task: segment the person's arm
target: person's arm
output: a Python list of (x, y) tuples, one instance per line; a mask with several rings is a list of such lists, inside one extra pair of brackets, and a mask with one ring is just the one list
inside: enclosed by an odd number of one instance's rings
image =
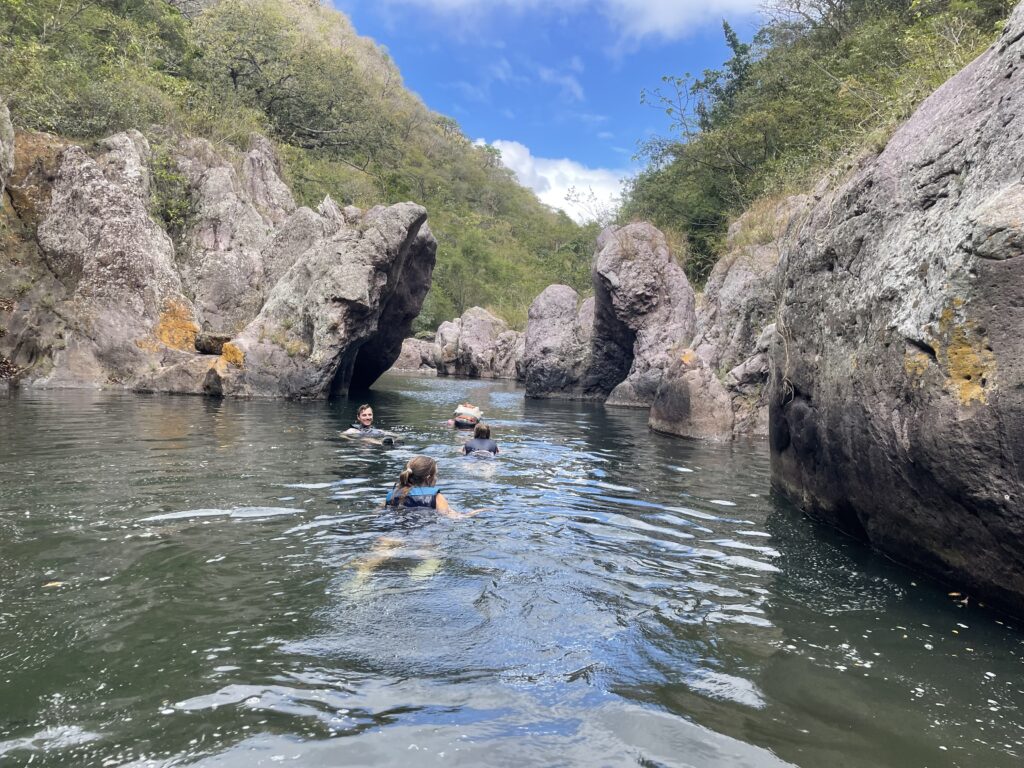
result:
[(436, 511), (443, 516), (453, 519), (461, 519), (471, 517), (476, 515), (485, 510), (482, 509), (462, 513), (451, 508), (443, 494), (439, 492), (435, 497)]

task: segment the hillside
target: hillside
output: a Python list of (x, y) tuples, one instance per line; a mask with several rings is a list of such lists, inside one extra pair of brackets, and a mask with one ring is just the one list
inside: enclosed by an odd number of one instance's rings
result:
[[(673, 133), (647, 142), (643, 149), (649, 164), (633, 181), (625, 197), (621, 218), (651, 220), (677, 241), (689, 243), (686, 268), (690, 279), (701, 285), (726, 247), (726, 227), (749, 207), (771, 212), (779, 197), (811, 190), (823, 176), (842, 172), (854, 155), (878, 153), (894, 131), (932, 91), (981, 53), (996, 38), (1012, 5), (1008, 0), (772, 0), (765, 5), (765, 21), (750, 43), (744, 43), (726, 22), (723, 30), (733, 56), (718, 70), (708, 70), (697, 76), (674, 74), (664, 77), (661, 86), (643, 95), (643, 101), (669, 113)], [(764, 233), (771, 233), (771, 222), (765, 220)]]
[(309, 0), (231, 0), (170, 4), (161, 0), (9, 0), (0, 5), (0, 87), (16, 127), (88, 142), (125, 129), (140, 129), (153, 146), (155, 188), (151, 211), (172, 234), (186, 227), (194, 205), (177, 170), (167, 163), (167, 149), (180, 134), (209, 139), (216, 146), (244, 150), (254, 132), (274, 137), (285, 177), (301, 204), (314, 206), (328, 194), (340, 203), (364, 207), (413, 200), (425, 206), (440, 247), (432, 287), (416, 327), (429, 330), (473, 305), (486, 306), (517, 326), (523, 325), (530, 300), (550, 282), (563, 282), (583, 289), (588, 284), (590, 251), (595, 233), (542, 205), (530, 191), (520, 186), (491, 148), (474, 146), (453, 119), (432, 112), (403, 86), (400, 73), (385, 52), (372, 41), (358, 36), (345, 16)]

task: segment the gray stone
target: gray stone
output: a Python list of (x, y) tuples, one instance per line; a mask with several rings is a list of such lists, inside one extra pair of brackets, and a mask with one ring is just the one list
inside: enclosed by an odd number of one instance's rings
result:
[(717, 440), (731, 440), (733, 436), (734, 422), (732, 399), (729, 393), (706, 362), (694, 350), (686, 349), (675, 355), (662, 380), (649, 415), (649, 426), (654, 430), (684, 437)]
[[(189, 182), (194, 210), (181, 261), (182, 282), (193, 298), (203, 331), (237, 333), (259, 312), (263, 303), (265, 268), (261, 252), (272, 238), (272, 225), (255, 206), (229, 159), (221, 156), (206, 139), (190, 139), (180, 142), (176, 150), (176, 163)], [(270, 173), (270, 168), (262, 167), (261, 172)], [(258, 183), (251, 179), (248, 186)]]
[(770, 436), (774, 484), (809, 512), (866, 539), (881, 550), (986, 601), (1024, 615), (1024, 335), (1024, 260), (1021, 256), (1020, 185), (1024, 151), (1024, 6), (1016, 7), (998, 43), (935, 92), (893, 136), (884, 151), (822, 197), (784, 248), (780, 269), (781, 312), (771, 353)]
[(439, 351), (438, 374), (455, 375), (478, 378), (517, 378), (517, 368), (523, 347), (521, 341), (522, 333), (509, 329), (507, 323), (481, 307), (470, 307), (456, 321), (441, 323), (435, 338)]
[(273, 288), (258, 316), (227, 345), (206, 379), (206, 389), (210, 394), (299, 398), (321, 398), (333, 393), (348, 393), (350, 386), (364, 386), (389, 368), (399, 354), (403, 340), (428, 288), (437, 243), (424, 227), (427, 212), (419, 205), (405, 203), (368, 211), (357, 228), (345, 228), (306, 251)]
[(280, 163), (272, 143), (265, 136), (253, 135), (250, 139), (250, 147), (243, 161), (242, 172), (242, 185), (249, 199), (269, 223), (275, 226), (282, 224), (297, 207), (291, 192), (287, 185), (282, 181)]
[(620, 228), (607, 228), (599, 237), (593, 270), (595, 309), (591, 364), (583, 383), (584, 391), (607, 393), (606, 405), (649, 407), (654, 400), (664, 369), (670, 364), (670, 353), (678, 344), (686, 344), (693, 338), (695, 321), (695, 297), (683, 271), (673, 259), (662, 233), (649, 223), (633, 223)]
[(54, 353), (53, 368), (40, 383), (68, 386), (108, 384), (129, 386), (139, 372), (157, 367), (193, 349), (197, 327), (193, 307), (184, 294), (174, 264), (174, 248), (168, 235), (148, 216), (148, 142), (136, 131), (110, 137), (99, 145), (105, 150), (95, 160), (77, 145), (65, 149), (46, 213), (38, 226), (37, 238), (48, 266), (63, 285), (68, 297), (57, 309), (67, 321), (65, 345)]
[(401, 352), (398, 358), (392, 366), (392, 370), (436, 374), (437, 364), (439, 353), (436, 343), (410, 337), (403, 341)]
[(582, 382), (590, 363), (590, 345), (593, 323), (594, 302), (591, 297), (581, 305), (577, 292), (569, 286), (556, 284), (547, 287), (533, 302), (529, 308), (522, 367), (527, 396), (537, 398), (583, 399), (587, 396), (582, 389)]
[[(746, 213), (730, 227), (726, 252), (716, 264), (708, 280), (702, 301), (696, 313), (696, 334), (689, 348), (679, 354), (698, 358), (685, 365), (673, 364), (663, 378), (652, 408), (651, 425), (661, 431), (693, 437), (722, 439), (721, 426), (728, 421), (735, 435), (767, 436), (768, 404), (767, 388), (769, 371), (767, 348), (775, 328), (774, 319), (777, 309), (777, 270), (781, 240), (808, 215), (809, 199), (801, 196), (787, 198), (776, 203), (764, 202)], [(726, 393), (731, 402), (732, 414), (729, 418), (710, 418), (701, 407), (683, 407), (673, 404), (682, 399), (680, 392), (685, 392), (685, 400), (697, 403), (706, 398), (713, 413), (718, 411), (722, 393)], [(701, 419), (700, 423), (671, 424), (671, 413), (689, 419), (693, 414)], [(705, 382), (711, 388), (705, 394), (695, 389)], [(681, 383), (672, 379), (677, 375), (686, 378)]]

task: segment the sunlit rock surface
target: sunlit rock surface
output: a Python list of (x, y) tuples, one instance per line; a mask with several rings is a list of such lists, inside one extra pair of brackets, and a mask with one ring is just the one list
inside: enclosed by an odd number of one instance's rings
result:
[(865, 538), (886, 553), (992, 602), (1024, 614), (1024, 326), (1024, 188), (1021, 177), (1024, 153), (1024, 6), (1017, 6), (997, 44), (935, 92), (895, 134), (879, 156), (863, 163), (846, 182), (824, 195), (784, 249), (780, 270), (781, 307), (772, 352), (770, 429), (774, 483), (809, 512)]
[[(166, 137), (158, 161), (143, 134), (133, 131), (109, 137), (89, 149), (43, 134), (17, 134), (12, 169), (0, 161), (0, 177), (8, 181), (9, 204), (2, 208), (7, 259), (0, 269), (6, 287), (0, 293), (0, 377), (22, 386), (99, 386), (151, 391), (270, 397), (311, 398), (368, 386), (395, 361), (429, 287), (437, 245), (425, 224), (426, 210), (412, 203), (372, 209), (339, 208), (328, 196), (315, 211), (298, 207), (281, 177), (271, 142), (254, 135), (247, 152), (237, 155), (197, 139)], [(183, 198), (169, 201), (186, 213), (171, 234), (155, 215), (154, 199), (173, 193)], [(151, 176), (156, 166), (165, 180), (177, 174), (181, 189), (155, 188)], [(0, 160), (10, 157), (0, 118)]]

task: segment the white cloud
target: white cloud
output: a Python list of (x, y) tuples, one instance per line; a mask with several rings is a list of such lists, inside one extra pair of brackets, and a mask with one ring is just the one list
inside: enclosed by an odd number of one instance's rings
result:
[(584, 101), (584, 95), (583, 88), (575, 76), (561, 73), (546, 67), (540, 67), (537, 71), (542, 82), (559, 86), (562, 90), (563, 97), (570, 101)]
[[(534, 190), (540, 200), (551, 207), (563, 210), (576, 221), (581, 223), (592, 220), (618, 206), (622, 180), (631, 173), (627, 170), (590, 168), (570, 159), (552, 159), (533, 156), (529, 148), (516, 141), (496, 140), (489, 144), (500, 150), (503, 164), (514, 172), (520, 183)], [(573, 189), (587, 199), (593, 193), (593, 200), (585, 199), (582, 203), (572, 203), (566, 200), (566, 195)]]
[(678, 40), (702, 25), (718, 23), (722, 18), (747, 17), (756, 15), (764, 0), (491, 0), (485, 3), (478, 0), (378, 0), (383, 6), (396, 6), (401, 5), (418, 7), (441, 15), (458, 16), (463, 22), (470, 18), (481, 18), (489, 12), (527, 12), (536, 10), (569, 12), (595, 10), (605, 16), (620, 40), (634, 42), (651, 37), (666, 40)]
[(747, 17), (756, 15), (764, 0), (601, 0), (602, 10), (614, 27), (618, 29), (620, 39), (637, 41), (648, 37), (675, 40), (685, 36), (700, 26), (720, 23), (721, 19), (740, 16)]

